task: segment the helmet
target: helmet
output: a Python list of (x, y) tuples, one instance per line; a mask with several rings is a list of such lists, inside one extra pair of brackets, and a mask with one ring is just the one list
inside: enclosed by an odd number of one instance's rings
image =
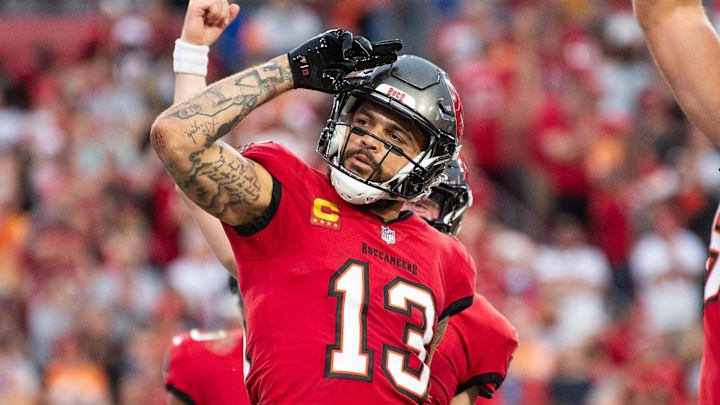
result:
[[(367, 204), (383, 199), (411, 200), (425, 196), (449, 161), (456, 158), (463, 129), (462, 109), (457, 92), (445, 72), (434, 64), (418, 56), (402, 55), (396, 62), (359, 73), (370, 77), (366, 85), (335, 95), (330, 118), (319, 139), (317, 151), (331, 167), (331, 181), (338, 194), (345, 200), (354, 204)], [(416, 156), (408, 156), (398, 147), (350, 123), (352, 114), (364, 102), (372, 102), (401, 115), (423, 132), (427, 139), (426, 148)], [(404, 157), (408, 163), (387, 181), (372, 181), (372, 175), (365, 179), (342, 167), (348, 141), (353, 136), (371, 136), (384, 145), (386, 152), (379, 165), (391, 154)]]
[(439, 183), (431, 189), (429, 199), (436, 203), (440, 207), (438, 218), (431, 219), (425, 218), (426, 222), (440, 231), (455, 236), (460, 231), (462, 218), (466, 209), (471, 206), (473, 201), (472, 194), (468, 181), (468, 173), (467, 168), (462, 160), (454, 159), (439, 177)]

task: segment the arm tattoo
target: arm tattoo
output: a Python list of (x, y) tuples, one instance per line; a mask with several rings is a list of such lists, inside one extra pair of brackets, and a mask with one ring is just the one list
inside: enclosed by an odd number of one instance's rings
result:
[(261, 188), (258, 176), (253, 163), (243, 158), (238, 159), (233, 156), (229, 156), (227, 150), (231, 148), (223, 142), (217, 142), (212, 148), (212, 159), (203, 158), (208, 149), (201, 149), (191, 153), (188, 158), (191, 165), (188, 170), (180, 170), (172, 163), (165, 163), (166, 169), (181, 189), (199, 206), (214, 215), (220, 217), (228, 211), (233, 205), (250, 205), (257, 201), (260, 197)]
[(275, 61), (240, 73), (230, 84), (225, 81), (216, 84), (208, 88), (202, 93), (166, 112), (163, 117), (173, 117), (183, 120), (196, 119), (203, 120), (193, 122), (193, 129), (186, 134), (196, 144), (195, 136), (198, 131), (197, 126), (204, 125), (206, 121), (233, 107), (239, 107), (238, 111), (226, 122), (219, 125), (213, 125), (214, 129), (210, 136), (206, 136), (204, 144), (208, 145), (228, 133), (238, 122), (244, 118), (256, 107), (277, 95), (279, 86), (286, 85), (292, 81), (292, 76), (289, 68), (279, 66)]
[(174, 153), (170, 153), (169, 146), (161, 139), (154, 139), (153, 144), (170, 175), (183, 191), (199, 206), (220, 219), (235, 205), (253, 207), (261, 197), (261, 184), (253, 162), (246, 159), (219, 139), (228, 133), (254, 109), (292, 86), (292, 75), (289, 67), (276, 59), (265, 64), (243, 71), (216, 83), (190, 99), (171, 108), (157, 119), (177, 123), (173, 127), (186, 136), (175, 135), (178, 141), (184, 139)]

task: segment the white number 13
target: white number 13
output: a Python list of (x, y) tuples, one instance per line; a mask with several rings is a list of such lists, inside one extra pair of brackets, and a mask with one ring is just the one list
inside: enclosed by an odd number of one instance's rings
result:
[[(435, 316), (435, 301), (429, 287), (398, 277), (383, 287), (384, 309), (412, 318), (413, 307), (423, 314), (423, 321), (421, 327), (406, 322), (403, 334), (404, 347), (398, 347), (383, 343), (382, 369), (391, 383), (397, 390), (418, 402), (422, 402), (427, 398), (430, 370), (424, 362), (427, 356), (426, 346), (432, 341)], [(367, 348), (367, 319), (369, 296), (369, 264), (350, 259), (330, 278), (329, 296), (337, 298), (335, 344), (327, 346), (325, 376), (331, 378), (339, 378), (372, 381), (374, 352)], [(417, 370), (406, 366), (411, 355), (416, 355), (422, 362)]]

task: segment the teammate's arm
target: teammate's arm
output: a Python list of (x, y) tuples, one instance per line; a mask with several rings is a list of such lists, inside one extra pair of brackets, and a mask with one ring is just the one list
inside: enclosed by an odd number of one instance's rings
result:
[[(238, 4), (229, 4), (227, 0), (189, 0), (180, 38), (182, 42), (196, 46), (211, 46), (228, 26), (238, 16), (239, 8)], [(202, 92), (207, 86), (205, 75), (176, 72), (173, 105), (183, 101), (191, 96)]]
[[(181, 34), (180, 40), (191, 45), (204, 46), (209, 46), (213, 44), (225, 28), (238, 16), (239, 6), (235, 4), (228, 4), (226, 0), (214, 0), (215, 7), (208, 10), (204, 20), (216, 20), (221, 22), (215, 27), (206, 27), (193, 17), (204, 12), (197, 2), (190, 2)], [(205, 211), (188, 198), (183, 191), (176, 186), (176, 190), (187, 207), (193, 219), (198, 226), (211, 249), (218, 260), (233, 277), (237, 278), (237, 267), (231, 247), (219, 220)], [(175, 73), (174, 103), (177, 103), (203, 91), (207, 86), (205, 76), (200, 74)], [(226, 6), (227, 15), (223, 14)]]
[(176, 396), (172, 394), (168, 394), (167, 398), (168, 398), (167, 404), (170, 405), (191, 405), (177, 398)]
[(650, 49), (656, 62), (670, 86), (678, 102), (689, 118), (716, 146), (720, 146), (720, 88), (720, 39), (705, 13), (700, 0), (633, 0), (634, 10), (638, 21), (644, 32)]
[(237, 280), (238, 270), (232, 248), (219, 220), (206, 212), (189, 199), (180, 189), (176, 187), (176, 191), (184, 202), (192, 218), (197, 225), (211, 250), (216, 258), (229, 273)]
[(449, 405), (472, 405), (476, 404), (476, 402), (479, 396), (479, 386), (472, 386), (466, 390), (454, 396), (451, 401)]
[(450, 317), (446, 317), (439, 321), (438, 321), (435, 333), (432, 338), (429, 351), (427, 365), (431, 365), (433, 356), (437, 348), (445, 334), (449, 323)]

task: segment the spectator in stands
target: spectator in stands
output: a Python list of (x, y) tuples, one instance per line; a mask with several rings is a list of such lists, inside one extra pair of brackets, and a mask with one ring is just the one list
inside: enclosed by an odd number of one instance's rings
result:
[(217, 310), (221, 298), (227, 290), (227, 273), (212, 253), (201, 234), (193, 222), (187, 220), (181, 228), (181, 252), (179, 258), (168, 265), (167, 276), (170, 286), (180, 293), (191, 316), (200, 321), (200, 326), (204, 328), (222, 327)]
[(631, 272), (636, 283), (639, 301), (648, 318), (651, 328), (658, 333), (679, 332), (698, 322), (700, 318), (702, 297), (697, 281), (703, 273), (706, 256), (706, 250), (700, 238), (683, 228), (679, 222), (680, 218), (670, 202), (660, 202), (651, 208), (650, 213), (651, 230), (639, 239), (632, 250), (630, 261)]
[(44, 377), (47, 400), (47, 405), (63, 405), (68, 403), (107, 405), (111, 404), (111, 400), (108, 379), (100, 366), (90, 360), (84, 344), (77, 335), (71, 332), (57, 340), (53, 353)]
[(536, 256), (534, 268), (542, 299), (550, 304), (552, 321), (551, 333), (558, 346), (557, 350), (561, 351), (584, 345), (608, 323), (604, 300), (611, 275), (607, 258), (601, 250), (586, 243), (582, 227), (577, 219), (566, 215), (559, 215), (555, 220), (553, 225), (552, 244), (542, 247)]
[(5, 311), (0, 311), (0, 382), (0, 403), (18, 405), (40, 405), (38, 400), (41, 392), (41, 380), (28, 352), (27, 342), (22, 332), (21, 315), (20, 306), (9, 301), (0, 300), (0, 304)]

